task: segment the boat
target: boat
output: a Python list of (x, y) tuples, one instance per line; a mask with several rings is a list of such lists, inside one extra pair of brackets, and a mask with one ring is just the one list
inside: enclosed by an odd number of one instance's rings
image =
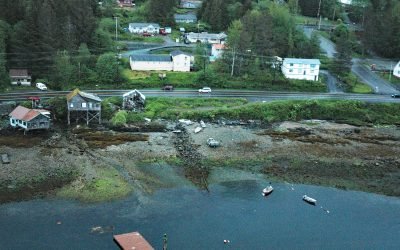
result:
[(306, 195), (303, 195), (303, 200), (308, 203), (315, 206), (317, 201), (317, 200)]
[(271, 185), (267, 187), (262, 190), (262, 194), (263, 196), (267, 196), (272, 193), (274, 189), (273, 188)]

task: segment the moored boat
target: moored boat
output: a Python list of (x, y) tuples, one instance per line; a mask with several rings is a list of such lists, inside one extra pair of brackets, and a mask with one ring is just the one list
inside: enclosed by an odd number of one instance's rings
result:
[(267, 187), (262, 190), (262, 195), (265, 196), (266, 196), (272, 193), (274, 189), (273, 188), (271, 185)]
[(316, 205), (317, 200), (306, 195), (303, 195), (303, 200), (308, 203), (312, 205)]

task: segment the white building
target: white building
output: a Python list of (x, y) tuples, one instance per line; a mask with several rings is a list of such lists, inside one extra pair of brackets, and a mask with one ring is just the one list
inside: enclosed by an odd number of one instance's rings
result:
[(214, 44), (219, 44), (224, 43), (227, 36), (226, 34), (222, 32), (217, 34), (213, 33), (209, 33), (205, 32), (197, 33), (191, 32), (185, 34), (186, 36), (186, 41), (190, 43), (197, 43), (195, 42)]
[(28, 70), (26, 69), (10, 69), (9, 74), (9, 76), (11, 80), (11, 84), (21, 86), (19, 85), (26, 86), (30, 86), (31, 84), (31, 77), (28, 73)]
[(190, 55), (181, 51), (174, 51), (169, 55), (132, 55), (130, 58), (130, 65), (132, 70), (145, 71), (157, 70), (164, 71), (173, 71), (188, 72), (190, 71), (191, 63), (193, 60), (193, 56)]
[(394, 68), (393, 71), (393, 75), (400, 78), (400, 60)]
[(160, 28), (159, 24), (153, 23), (130, 23), (128, 28), (131, 33), (138, 34), (148, 33), (149, 34), (159, 34), (159, 30)]
[(341, 4), (350, 5), (352, 4), (352, 0), (340, 0), (340, 2)]
[(214, 61), (222, 57), (223, 50), (225, 49), (225, 44), (213, 44), (211, 48), (211, 52), (210, 61)]
[(286, 78), (295, 79), (318, 81), (319, 77), (320, 60), (318, 59), (312, 59), (290, 58), (284, 58), (283, 62), (281, 67), (282, 71)]

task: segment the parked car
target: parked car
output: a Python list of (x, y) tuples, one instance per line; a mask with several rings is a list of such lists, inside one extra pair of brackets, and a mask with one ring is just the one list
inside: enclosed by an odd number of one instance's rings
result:
[(166, 85), (162, 87), (162, 90), (167, 91), (173, 91), (174, 89), (175, 88), (171, 85)]
[(400, 94), (394, 94), (390, 96), (393, 98), (400, 98)]
[(207, 87), (203, 87), (203, 88), (198, 90), (199, 93), (211, 93), (211, 91), (212, 93), (211, 88)]
[(36, 88), (38, 88), (38, 89), (43, 91), (47, 90), (47, 86), (43, 83), (39, 82), (37, 83), (36, 84)]

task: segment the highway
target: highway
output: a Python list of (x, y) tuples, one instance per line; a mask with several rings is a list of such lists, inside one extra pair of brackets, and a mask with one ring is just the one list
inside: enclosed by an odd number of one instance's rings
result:
[[(210, 94), (200, 94), (195, 90), (176, 90), (168, 92), (152, 89), (139, 89), (146, 97), (172, 97), (170, 98), (185, 97), (210, 98), (210, 97), (241, 98), (245, 98), (252, 102), (267, 102), (279, 100), (308, 100), (315, 99), (338, 100), (357, 100), (369, 102), (384, 103), (395, 102), (400, 103), (400, 98), (393, 98), (389, 95), (371, 94), (333, 93), (322, 93), (288, 92), (261, 91), (239, 90), (224, 90), (216, 89)], [(59, 96), (65, 96), (71, 91), (29, 91), (25, 92), (0, 93), (0, 102), (15, 101), (23, 101), (28, 100), (28, 97), (37, 96), (43, 99), (46, 99)], [(96, 94), (101, 98), (117, 96), (121, 95), (131, 90), (83, 90), (83, 91)]]

